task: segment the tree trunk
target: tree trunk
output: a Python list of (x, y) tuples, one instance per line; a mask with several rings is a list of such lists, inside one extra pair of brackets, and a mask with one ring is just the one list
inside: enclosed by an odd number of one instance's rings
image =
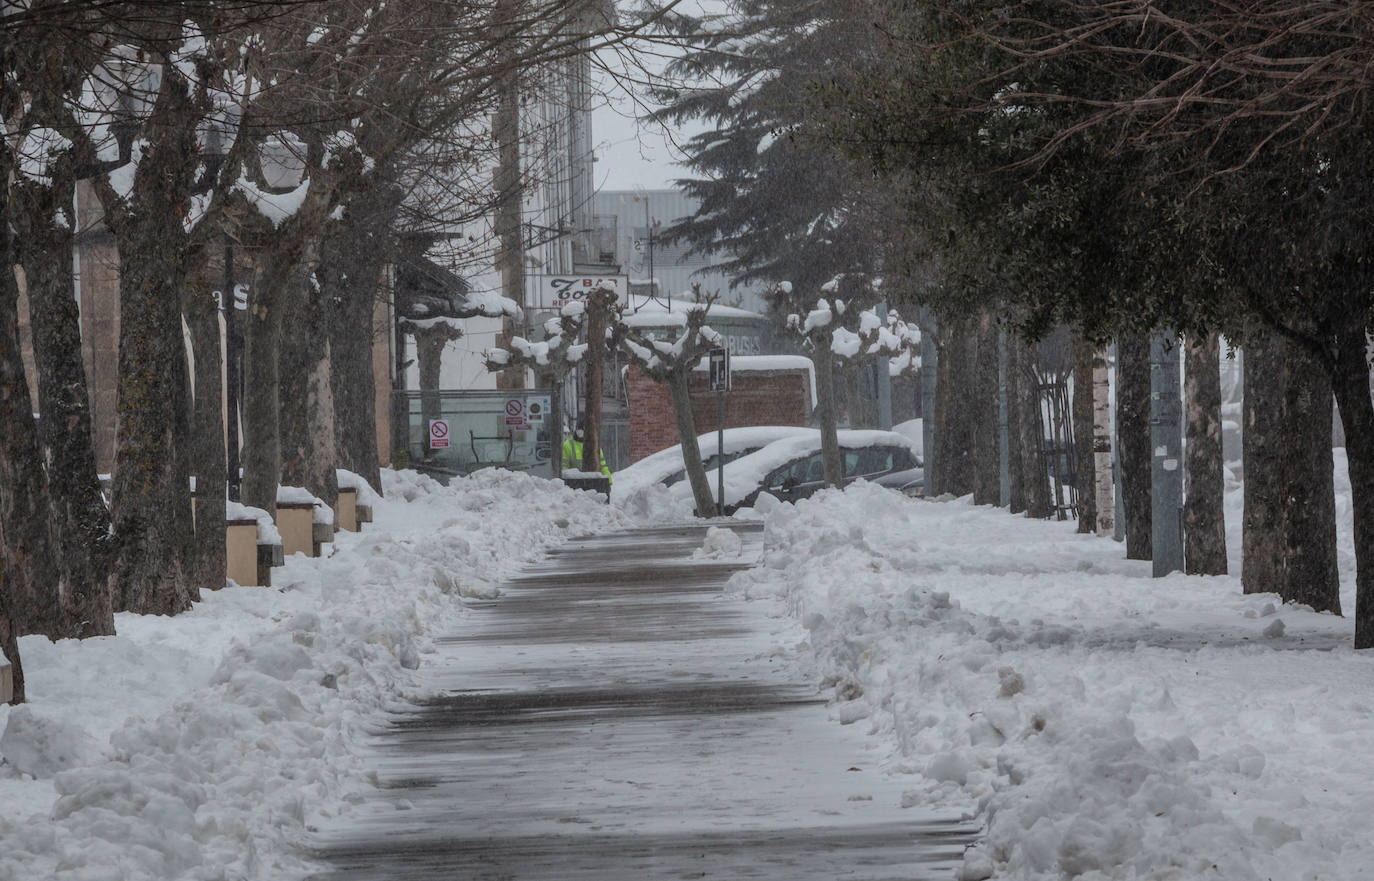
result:
[(280, 410), (280, 357), (282, 338), (282, 299), (279, 280), (269, 281), (268, 273), (260, 272), (252, 292), (244, 330), (244, 385), (242, 401), (244, 433), (241, 457), (243, 470), (241, 497), (244, 504), (264, 510), (275, 518), (281, 455)]
[(1149, 338), (1147, 334), (1129, 333), (1118, 337), (1117, 430), (1122, 497), (1125, 519), (1126, 557), (1135, 560), (1151, 560), (1153, 556), (1152, 543), (1150, 418), (1150, 361)]
[(935, 494), (962, 496), (973, 492), (975, 477), (976, 424), (973, 386), (975, 358), (973, 348), (974, 329), (968, 320), (952, 320), (946, 323), (948, 330), (938, 363), (937, 406), (943, 417), (936, 437), (938, 468)]
[(82, 359), (79, 307), (75, 298), (72, 262), (72, 246), (74, 182), (68, 159), (51, 167), (52, 187), (44, 187), (27, 180), (16, 181), (12, 191), (20, 209), (14, 217), (27, 284), (38, 386), (39, 432), (46, 469), (56, 579), (57, 619), (39, 629), (54, 639), (113, 635), (114, 623), (109, 588), (109, 563), (113, 549), (110, 537), (110, 519), (97, 472), (88, 395)]
[(376, 431), (376, 379), (373, 368), (374, 346), (387, 338), (387, 327), (376, 328), (376, 308), (382, 289), (383, 273), (392, 251), (388, 232), (395, 211), (389, 208), (384, 212), (377, 210), (362, 215), (362, 222), (349, 224), (344, 231), (323, 241), (321, 267), (316, 271), (321, 280), (323, 299), (330, 311), (329, 332), (332, 395), (335, 407), (335, 443), (340, 467), (361, 475), (374, 489), (380, 487), (380, 462)]
[(1103, 347), (1097, 349), (1092, 356), (1093, 459), (1094, 469), (1094, 486), (1096, 519), (1095, 530), (1098, 536), (1112, 536), (1115, 531), (1115, 509), (1114, 476), (1112, 470), (1111, 402), (1108, 351)]
[(1284, 581), (1283, 513), (1284, 501), (1281, 465), (1282, 421), (1284, 369), (1281, 343), (1273, 337), (1263, 337), (1248, 331), (1244, 348), (1243, 397), (1243, 497), (1242, 582), (1244, 594), (1279, 592)]
[[(26, 608), (33, 596), (56, 598), (55, 568), (48, 528), (47, 507), (36, 425), (19, 344), (18, 323), (18, 287), (13, 268), (15, 262), (11, 223), (11, 201), (7, 197), (0, 206), (0, 307), (0, 649), (11, 663), (16, 680), (15, 702), (22, 701), (21, 669), (17, 639), (27, 617), (45, 618), (44, 610)], [(8, 180), (14, 166), (8, 138), (0, 138), (0, 180)], [(0, 33), (0, 50), (6, 38)]]
[(1277, 340), (1285, 370), (1278, 467), (1281, 476), (1284, 570), (1279, 592), (1284, 602), (1306, 604), (1318, 611), (1341, 612), (1336, 537), (1334, 484), (1332, 449), (1333, 395), (1330, 374), (1312, 353), (1285, 340)]
[(973, 341), (973, 371), (970, 391), (973, 409), (973, 504), (997, 506), (1000, 502), (1000, 449), (998, 329), (990, 314), (984, 312), (976, 322), (976, 336)]
[(1355, 649), (1374, 648), (1374, 547), (1370, 546), (1374, 538), (1374, 408), (1371, 404), (1365, 331), (1362, 322), (1355, 322), (1353, 326), (1345, 329), (1337, 340), (1334, 388), (1345, 433), (1349, 475), (1351, 483), (1356, 566), (1355, 619)]
[(117, 443), (111, 516), (117, 543), (113, 597), (115, 609), (145, 614), (176, 614), (189, 608), (200, 592), (191, 566), (195, 553), (190, 486), (191, 399), (181, 312), (188, 238), (181, 213), (187, 205), (198, 160), (196, 130), (186, 122), (195, 118), (186, 82), (173, 68), (165, 66), (156, 106), (147, 127), (149, 149), (135, 171), (133, 191), (114, 228), (119, 252), (120, 322)]
[(583, 450), (582, 471), (590, 473), (600, 472), (601, 452), (601, 423), (607, 322), (608, 312), (614, 302), (614, 294), (598, 289), (592, 293), (588, 299), (586, 326), (586, 398), (584, 411), (586, 420)]
[(283, 304), (283, 337), (281, 387), (279, 394), (282, 457), (280, 478), (283, 485), (303, 487), (332, 508), (337, 502), (337, 458), (334, 447), (335, 415), (330, 379), (331, 370), (327, 311), (320, 295), (321, 291), (307, 271), (301, 270), (286, 290), (287, 302)]
[(1025, 373), (1026, 346), (1015, 333), (1008, 333), (1006, 340), (1007, 348), (1005, 372), (1006, 388), (1009, 482), (1009, 513), (1018, 514), (1026, 512), (1028, 508), (1028, 485), (1030, 474), (1026, 469), (1024, 420), (1034, 417), (1024, 399), (1027, 380)]
[(1077, 529), (1078, 533), (1094, 533), (1096, 528), (1097, 510), (1095, 492), (1095, 466), (1093, 450), (1093, 371), (1094, 347), (1085, 340), (1075, 337), (1073, 345), (1074, 356), (1072, 406), (1072, 422), (1075, 457), (1075, 471), (1074, 488), (1077, 501), (1078, 522)]
[(688, 369), (674, 370), (667, 378), (674, 415), (679, 435), (686, 474), (692, 491), (697, 515), (704, 517), (714, 517), (719, 514), (702, 461), (690, 398), (690, 373)]
[(1186, 444), (1185, 449), (1187, 487), (1183, 515), (1185, 560), (1185, 572), (1189, 574), (1220, 575), (1228, 572), (1224, 512), (1224, 477), (1221, 440), (1220, 338), (1214, 333), (1201, 340), (1189, 339), (1185, 355)]
[[(221, 353), (220, 308), (213, 296), (210, 281), (200, 272), (189, 281), (185, 307), (186, 319), (191, 332), (195, 367), (192, 468), (196, 480), (195, 533), (197, 583), (211, 589), (224, 587), (226, 576), (226, 553), (225, 506), (227, 473), (225, 440), (223, 365)], [(220, 295), (233, 298), (230, 291)]]
[(843, 462), (838, 443), (834, 369), (835, 359), (831, 349), (831, 336), (827, 333), (818, 336), (812, 357), (816, 375), (817, 401), (816, 416), (820, 433), (824, 478), (826, 486), (843, 486)]

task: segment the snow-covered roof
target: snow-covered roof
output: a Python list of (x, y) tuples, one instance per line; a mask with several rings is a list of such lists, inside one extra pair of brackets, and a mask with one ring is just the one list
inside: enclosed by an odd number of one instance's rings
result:
[[(809, 357), (801, 355), (731, 355), (729, 364), (731, 372), (760, 372), (790, 370), (806, 370), (809, 382), (810, 407), (814, 409), (817, 400), (814, 364)], [(694, 367), (694, 371), (707, 372), (710, 364), (704, 359)]]

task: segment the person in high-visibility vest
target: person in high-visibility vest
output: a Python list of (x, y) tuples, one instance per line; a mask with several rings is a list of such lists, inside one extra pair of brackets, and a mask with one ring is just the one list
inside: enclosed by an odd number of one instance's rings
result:
[[(585, 418), (579, 418), (577, 425), (571, 436), (565, 439), (562, 446), (562, 470), (582, 470), (583, 464), (585, 429)], [(598, 449), (598, 456), (600, 463), (600, 472), (610, 479), (611, 472), (606, 463), (603, 450)]]

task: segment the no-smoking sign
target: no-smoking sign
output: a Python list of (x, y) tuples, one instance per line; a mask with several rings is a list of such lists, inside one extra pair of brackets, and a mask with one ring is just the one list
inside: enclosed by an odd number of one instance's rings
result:
[(446, 420), (437, 420), (429, 420), (429, 445), (431, 449), (435, 449), (448, 448), (450, 444), (449, 439), (449, 427)]

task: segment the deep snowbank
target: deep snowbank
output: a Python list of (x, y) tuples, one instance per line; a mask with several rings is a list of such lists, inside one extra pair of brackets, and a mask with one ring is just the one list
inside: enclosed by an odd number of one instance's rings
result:
[[(1367, 830), (1374, 794), (1364, 770), (1374, 764), (1374, 655), (1352, 651), (1352, 621), (1279, 604), (1275, 595), (1242, 596), (1239, 577), (1150, 577), (1150, 564), (1124, 560), (1124, 548), (1113, 541), (1074, 534), (1074, 524), (1032, 521), (961, 501), (937, 503), (862, 485), (768, 510), (762, 564), (733, 578), (732, 587), (751, 596), (776, 598), (808, 629), (806, 652), (835, 696), (839, 721), (862, 724), (891, 743), (891, 769), (911, 775), (905, 803), (954, 806), (987, 819), (986, 840), (965, 860), (965, 879), (1207, 879), (1360, 881), (1374, 874), (1374, 847)], [(1343, 528), (1344, 609), (1353, 610), (1348, 529)], [(1231, 516), (1232, 543), (1238, 548), (1239, 517)]]
[(75, 641), (21, 640), (29, 704), (0, 710), (0, 881), (141, 881), (145, 879), (288, 879), (308, 872), (309, 864), (292, 846), (316, 820), (348, 811), (371, 785), (354, 748), (362, 732), (390, 701), (405, 694), (432, 637), (461, 625), (464, 596), (493, 597), (500, 579), (568, 536), (626, 525), (619, 511), (552, 482), (510, 472), (484, 471), (446, 488), (413, 472), (385, 473), (385, 499), (376, 503), (375, 521), (358, 534), (340, 533), (321, 560), (296, 555), (273, 573), (274, 585), (207, 592), (191, 612), (173, 618), (118, 615), (116, 637)]

